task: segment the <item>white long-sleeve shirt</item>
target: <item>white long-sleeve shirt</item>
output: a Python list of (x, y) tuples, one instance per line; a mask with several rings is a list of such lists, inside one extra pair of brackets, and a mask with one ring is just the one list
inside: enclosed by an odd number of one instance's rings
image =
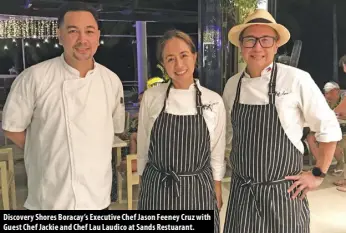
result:
[(12, 86), (4, 108), (2, 127), (5, 131), (16, 132), (26, 131), (26, 137), (24, 155), (26, 169), (28, 176), (28, 197), (23, 207), (33, 210), (49, 210), (53, 209), (64, 210), (90, 209), (92, 210), (103, 209), (109, 206), (112, 182), (111, 154), (114, 134), (124, 132), (125, 110), (122, 84), (118, 76), (103, 66), (95, 62), (94, 69), (89, 71), (85, 78), (80, 78), (79, 72), (67, 64), (62, 56), (42, 62), (23, 71), (15, 80)]
[[(210, 137), (211, 159), (211, 164), (214, 180), (220, 181), (224, 177), (225, 171), (225, 146), (226, 118), (224, 105), (221, 96), (216, 93), (201, 86), (197, 80), (197, 85), (202, 93), (201, 98), (202, 104), (212, 104), (211, 109), (203, 109), (203, 115), (209, 131)], [(166, 91), (168, 87), (168, 82), (159, 86), (151, 88), (145, 91), (141, 104), (138, 121), (137, 152), (138, 156), (137, 165), (138, 174), (141, 176), (148, 160), (148, 154), (151, 130), (156, 119), (159, 115), (163, 107), (165, 99)], [(197, 114), (196, 103), (196, 98), (194, 83), (187, 89), (179, 89), (171, 88), (166, 104), (166, 111), (171, 114), (180, 115), (192, 115)]]
[[(303, 131), (303, 127), (309, 127), (312, 131), (316, 132), (316, 139), (321, 142), (329, 142), (341, 140), (342, 136), (341, 129), (335, 114), (328, 105), (323, 95), (316, 84), (308, 73), (299, 69), (286, 65), (278, 63), (278, 69), (276, 85), (276, 106), (281, 123), (286, 134), (293, 144), (302, 152), (305, 151), (301, 141)], [(263, 70), (260, 77), (252, 78), (247, 74), (243, 77), (242, 82), (239, 103), (244, 104), (262, 105), (269, 103), (268, 88), (272, 65)], [(236, 94), (238, 82), (242, 73), (242, 71), (229, 79), (224, 89), (223, 98), (225, 105), (227, 117), (227, 122), (226, 145), (227, 150), (231, 150), (232, 134), (231, 114)]]

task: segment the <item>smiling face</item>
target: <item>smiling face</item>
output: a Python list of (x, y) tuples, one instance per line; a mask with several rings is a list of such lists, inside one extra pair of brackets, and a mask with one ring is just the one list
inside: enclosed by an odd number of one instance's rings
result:
[[(278, 48), (277, 44), (277, 40), (273, 40), (270, 38), (277, 38), (277, 34), (271, 27), (264, 25), (254, 25), (245, 29), (242, 35), (243, 39), (244, 38), (241, 44), (241, 53), (243, 58), (247, 65), (251, 69), (262, 70), (268, 66), (273, 62), (275, 54), (277, 53)], [(258, 40), (257, 41), (253, 48), (247, 48), (251, 46), (245, 43), (252, 43), (248, 40), (252, 40), (258, 38), (264, 37), (261, 42), (265, 48), (263, 48)], [(268, 46), (272, 44), (269, 48)]]
[(197, 55), (196, 53), (192, 52), (192, 50), (188, 43), (187, 43), (182, 39), (174, 37), (165, 42), (165, 45), (162, 52), (162, 62), (165, 69), (170, 78), (174, 81), (172, 82), (186, 87), (193, 83), (193, 73), (195, 68)]
[(73, 63), (77, 62), (90, 61), (93, 57), (96, 52), (99, 45), (100, 32), (98, 28), (97, 22), (91, 13), (86, 11), (74, 11), (65, 13), (64, 19), (62, 24), (57, 31), (60, 43), (63, 45), (65, 58)]

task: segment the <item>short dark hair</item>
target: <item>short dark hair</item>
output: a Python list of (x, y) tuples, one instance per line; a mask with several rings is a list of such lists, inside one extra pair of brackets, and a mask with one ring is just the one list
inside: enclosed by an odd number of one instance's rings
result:
[(98, 25), (98, 22), (99, 18), (97, 10), (91, 5), (87, 3), (83, 2), (67, 2), (69, 3), (65, 3), (59, 10), (58, 21), (58, 27), (60, 28), (64, 21), (64, 17), (67, 12), (84, 11), (90, 12), (93, 16)]
[(341, 57), (339, 61), (339, 66), (343, 67), (341, 66), (346, 65), (346, 55), (345, 55)]

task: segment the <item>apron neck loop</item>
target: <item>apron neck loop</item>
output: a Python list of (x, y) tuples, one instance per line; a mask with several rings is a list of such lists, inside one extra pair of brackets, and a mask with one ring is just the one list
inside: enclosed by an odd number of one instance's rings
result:
[(234, 103), (238, 104), (239, 102), (240, 97), (241, 83), (243, 78), (245, 74), (245, 71), (244, 71), (241, 76), (238, 82), (236, 93), (235, 99)]
[[(268, 91), (269, 100), (269, 104), (275, 104), (276, 87), (277, 69), (277, 65), (274, 61), (273, 66), (271, 73), (271, 74)], [(239, 81), (237, 87), (236, 95), (234, 103), (239, 103), (240, 94), (242, 78), (244, 77), (245, 73), (245, 71), (244, 71), (241, 76)]]
[[(201, 94), (202, 94), (198, 87), (197, 83), (195, 79), (193, 79), (194, 85), (196, 92), (196, 103), (197, 113), (198, 115), (202, 115), (202, 109), (203, 107), (201, 99)], [(165, 112), (166, 106), (166, 102), (168, 98), (170, 90), (173, 84), (173, 83), (171, 80), (167, 89), (165, 97), (164, 104), (161, 112)]]
[(166, 93), (163, 107), (161, 111), (162, 112), (160, 113), (165, 112), (166, 106), (166, 102), (168, 98), (170, 89), (171, 89), (173, 81), (172, 83), (172, 80), (171, 80), (166, 91)]

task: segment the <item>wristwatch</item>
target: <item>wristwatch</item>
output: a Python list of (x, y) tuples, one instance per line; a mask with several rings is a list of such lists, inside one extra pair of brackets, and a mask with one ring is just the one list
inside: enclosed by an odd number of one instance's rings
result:
[(326, 174), (322, 172), (320, 168), (316, 167), (315, 166), (312, 170), (312, 173), (314, 176), (323, 178), (327, 175)]

